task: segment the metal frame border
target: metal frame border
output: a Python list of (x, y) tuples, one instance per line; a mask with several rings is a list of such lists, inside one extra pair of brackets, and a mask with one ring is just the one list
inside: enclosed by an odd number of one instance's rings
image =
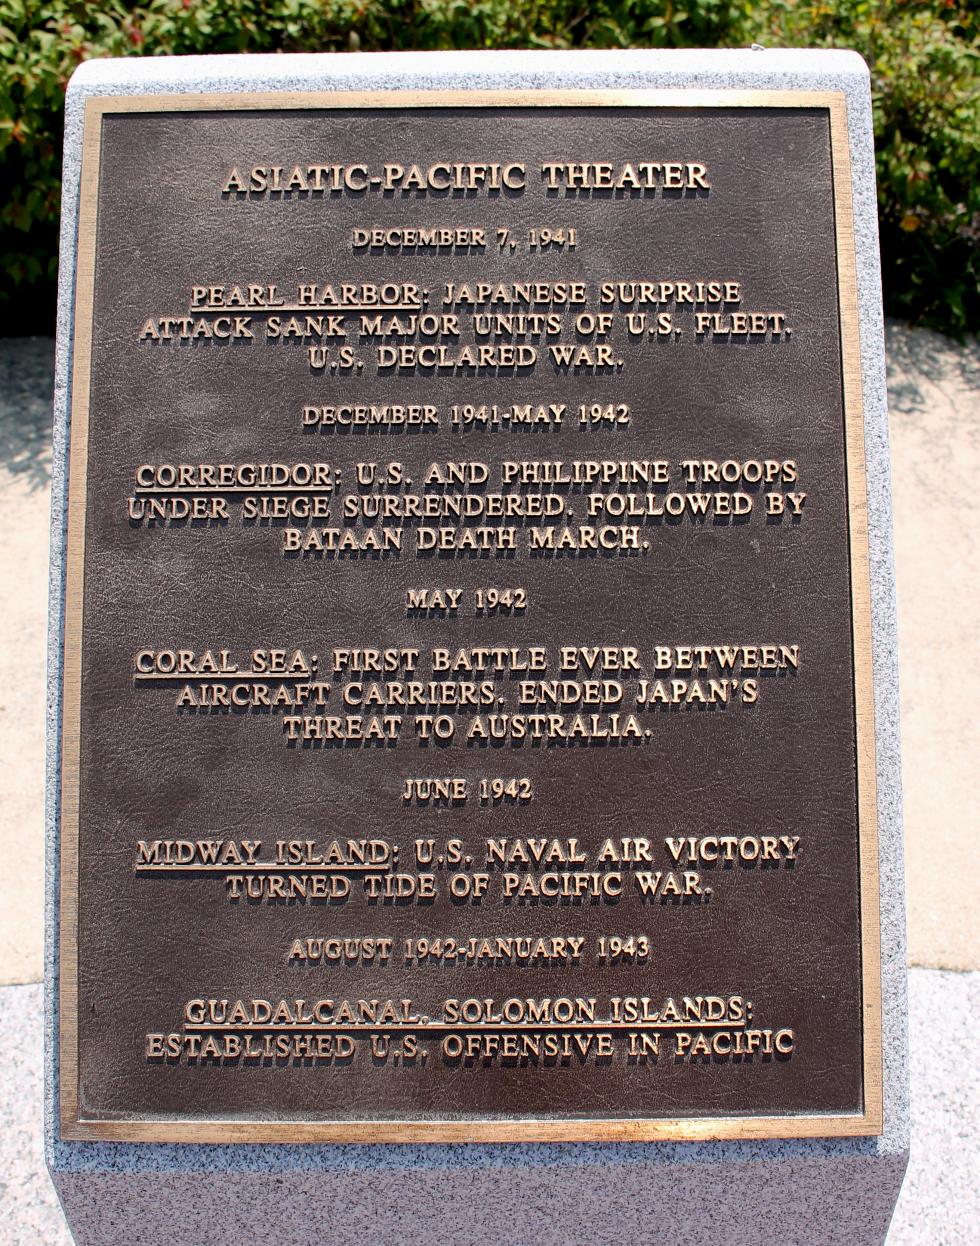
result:
[[(756, 89), (597, 89), (392, 90), (313, 92), (175, 93), (94, 97), (86, 100), (73, 328), (63, 674), (60, 836), (59, 1054), (60, 1134), (62, 1140), (179, 1143), (316, 1143), (698, 1141), (878, 1136), (883, 1128), (880, 932), (874, 699), (864, 420), (846, 98), (842, 92)], [(102, 120), (106, 114), (252, 110), (452, 107), (560, 107), (815, 108), (829, 111), (842, 369), (854, 676), (863, 1022), (863, 1112), (854, 1114), (664, 1118), (517, 1118), (247, 1121), (218, 1119), (82, 1118), (78, 1092), (78, 859), (82, 640), (88, 439), (94, 290)]]

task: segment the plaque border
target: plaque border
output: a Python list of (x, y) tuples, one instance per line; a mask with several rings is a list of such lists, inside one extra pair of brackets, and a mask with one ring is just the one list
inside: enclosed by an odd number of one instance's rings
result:
[[(175, 1143), (356, 1143), (678, 1142), (880, 1136), (883, 1131), (883, 1095), (879, 884), (871, 600), (861, 359), (847, 110), (844, 92), (758, 89), (704, 89), (696, 88), (263, 91), (94, 96), (86, 99), (79, 203), (70, 398), (61, 743), (58, 1074), (61, 1140)], [(863, 1110), (857, 1113), (661, 1118), (525, 1118), (298, 1120), (144, 1117), (87, 1118), (81, 1111), (78, 1081), (78, 860), (82, 638), (89, 412), (102, 118), (111, 114), (329, 109), (462, 108), (471, 107), (636, 107), (824, 109), (829, 115), (844, 421), (854, 681), (863, 1060)]]

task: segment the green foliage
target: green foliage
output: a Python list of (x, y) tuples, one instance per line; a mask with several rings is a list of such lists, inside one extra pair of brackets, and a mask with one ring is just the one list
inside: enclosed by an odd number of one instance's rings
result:
[(855, 47), (868, 61), (872, 80), (883, 279), (886, 310), (960, 335), (980, 329), (980, 4), (975, 0), (896, 1), (876, 4), (868, 0), (826, 0), (822, 3), (771, 0), (756, 8), (742, 27), (754, 39), (769, 46)]
[(886, 309), (961, 334), (980, 322), (980, 79), (978, 71), (978, 0), (823, 0), (532, 0), (151, 0), (143, 5), (77, 0), (0, 0), (0, 177), (5, 188), (0, 214), (0, 332), (45, 331), (52, 322), (59, 210), (62, 114), (65, 86), (76, 65), (87, 58), (108, 56), (291, 51), (602, 47), (825, 46), (854, 47), (872, 68)]

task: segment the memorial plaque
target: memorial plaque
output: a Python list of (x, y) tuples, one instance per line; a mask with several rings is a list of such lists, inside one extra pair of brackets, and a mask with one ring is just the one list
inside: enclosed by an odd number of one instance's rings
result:
[(177, 1141), (478, 1141), (759, 1138), (878, 1134), (881, 1124), (878, 880), (864, 451), (847, 126), (843, 97), (832, 93), (586, 90), (114, 96), (87, 100), (74, 337), (62, 755), (61, 1136), (70, 1139)]

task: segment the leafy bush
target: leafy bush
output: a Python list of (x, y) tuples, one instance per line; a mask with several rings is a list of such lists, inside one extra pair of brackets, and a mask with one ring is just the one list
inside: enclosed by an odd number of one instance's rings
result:
[(953, 1), (876, 3), (872, 0), (828, 0), (822, 3), (767, 0), (743, 26), (759, 42), (779, 46), (831, 46), (856, 48), (870, 64), (872, 85), (885, 310), (961, 335), (980, 329), (980, 6), (973, 0), (959, 6)]
[(0, 218), (0, 333), (48, 332), (52, 324), (60, 191), (62, 109), (66, 82), (79, 62), (92, 57), (247, 52), (502, 48), (745, 46), (836, 46), (857, 48), (872, 67), (886, 308), (958, 334), (977, 327), (980, 269), (980, 84), (978, 80), (978, 0), (894, 0), (876, 3), (871, 0), (687, 0), (462, 0), (154, 0), (140, 5), (79, 0), (0, 0), (0, 176), (5, 189)]

